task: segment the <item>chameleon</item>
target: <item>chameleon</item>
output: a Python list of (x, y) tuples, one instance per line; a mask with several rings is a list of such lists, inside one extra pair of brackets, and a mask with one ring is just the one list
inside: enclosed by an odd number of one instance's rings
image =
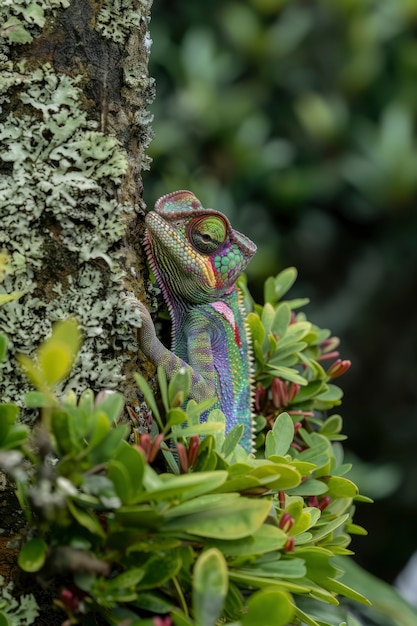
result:
[(145, 215), (145, 248), (148, 259), (169, 310), (172, 322), (172, 346), (171, 351), (158, 339), (152, 319), (146, 307), (136, 299), (133, 304), (140, 309), (142, 324), (138, 332), (139, 347), (147, 358), (157, 366), (162, 366), (169, 380), (182, 366), (189, 370), (192, 382), (190, 397), (199, 402), (216, 396), (217, 401), (213, 408), (220, 408), (226, 417), (226, 434), (237, 424), (244, 424), (244, 431), (240, 443), (248, 453), (253, 451), (253, 430), (251, 380), (251, 346), (244, 319), (243, 298), (235, 282), (256, 252), (256, 246), (249, 238), (232, 228), (227, 217), (215, 209), (205, 208), (191, 191), (181, 190), (163, 196), (157, 200), (154, 208)]

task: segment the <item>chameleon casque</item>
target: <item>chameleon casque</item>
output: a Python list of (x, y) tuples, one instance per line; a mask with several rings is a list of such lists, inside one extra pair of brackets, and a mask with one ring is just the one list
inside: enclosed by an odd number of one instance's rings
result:
[(240, 443), (250, 453), (253, 448), (253, 433), (251, 407), (251, 372), (250, 349), (239, 290), (235, 282), (257, 250), (255, 244), (245, 236), (232, 228), (227, 218), (216, 210), (203, 208), (198, 199), (189, 191), (181, 190), (163, 196), (156, 203), (153, 211), (147, 212), (145, 242), (148, 258), (169, 309), (172, 320), (172, 351), (168, 350), (157, 337), (149, 311), (139, 302), (134, 300), (142, 315), (142, 325), (138, 332), (139, 345), (145, 356), (157, 366), (162, 366), (170, 379), (182, 366), (188, 368), (192, 378), (191, 397), (197, 401), (217, 397), (219, 402), (212, 408), (220, 408), (226, 416), (226, 433), (237, 424), (244, 424), (244, 433)]

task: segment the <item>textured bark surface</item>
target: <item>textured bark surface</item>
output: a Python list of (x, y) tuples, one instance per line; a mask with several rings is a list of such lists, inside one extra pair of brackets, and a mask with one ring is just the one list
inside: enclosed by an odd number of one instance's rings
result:
[(119, 2), (78, 0), (33, 0), (39, 11), (36, 24), (25, 12), (24, 1), (23, 7), (0, 9), (3, 25), (0, 45), (3, 52), (2, 74), (6, 86), (1, 97), (0, 136), (4, 147), (0, 160), (0, 217), (3, 227), (0, 237), (0, 248), (6, 250), (11, 261), (10, 271), (0, 288), (4, 292), (24, 290), (25, 296), (0, 308), (0, 328), (9, 336), (9, 355), (3, 366), (0, 392), (3, 400), (22, 402), (22, 395), (28, 386), (13, 358), (15, 352), (30, 353), (49, 332), (54, 320), (76, 315), (83, 330), (84, 342), (78, 363), (66, 387), (79, 392), (88, 386), (94, 389), (117, 388), (126, 394), (131, 406), (137, 401), (129, 372), (137, 368), (132, 314), (125, 311), (119, 299), (122, 287), (139, 293), (143, 292), (141, 239), (143, 210), (141, 171), (149, 166), (145, 150), (151, 139), (149, 104), (153, 97), (153, 87), (147, 68), (151, 40), (148, 31), (150, 2), (137, 0)]
[[(0, 293), (23, 291), (24, 295), (0, 308), (0, 331), (8, 338), (8, 354), (0, 368), (0, 402), (14, 402), (24, 406), (24, 392), (31, 388), (14, 358), (17, 352), (30, 354), (49, 333), (54, 321), (75, 315), (83, 331), (83, 346), (70, 379), (57, 390), (58, 395), (73, 388), (77, 394), (89, 386), (96, 392), (102, 389), (118, 389), (124, 394), (128, 405), (137, 410), (139, 400), (131, 372), (139, 369), (134, 325), (139, 323), (133, 312), (125, 310), (120, 298), (121, 290), (133, 291), (140, 296), (144, 291), (143, 270), (145, 266), (141, 242), (144, 209), (141, 172), (150, 165), (145, 150), (151, 139), (150, 116), (147, 107), (153, 98), (153, 86), (147, 68), (151, 41), (148, 30), (152, 0), (24, 0), (0, 8), (0, 251), (8, 254), (8, 268), (0, 286)], [(15, 563), (24, 520), (12, 490), (1, 474), (0, 513), (2, 531), (0, 546), (0, 574), (6, 582), (13, 580), (17, 589), (24, 587), (23, 575)], [(23, 420), (32, 417), (23, 410)]]

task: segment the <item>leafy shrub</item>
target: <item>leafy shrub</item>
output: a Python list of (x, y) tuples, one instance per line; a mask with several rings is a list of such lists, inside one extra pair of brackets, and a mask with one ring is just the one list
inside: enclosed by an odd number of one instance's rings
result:
[[(19, 361), (38, 390), (26, 394), (26, 406), (40, 410), (40, 421), (31, 432), (17, 421), (19, 409), (13, 405), (0, 405), (0, 465), (15, 482), (17, 496), (28, 521), (18, 560), (20, 567), (56, 589), (55, 606), (67, 615), (64, 624), (130, 624), (164, 626), (213, 626), (219, 622), (237, 626), (304, 624), (311, 626), (336, 625), (316, 616), (323, 602), (335, 607), (338, 623), (346, 620), (346, 610), (339, 607), (338, 595), (366, 604), (368, 600), (339, 580), (344, 571), (334, 565), (332, 557), (349, 555), (350, 534), (364, 531), (352, 522), (353, 501), (366, 500), (346, 475), (351, 467), (343, 462), (341, 416), (326, 413), (341, 403), (341, 391), (332, 381), (350, 366), (335, 353), (336, 339), (309, 322), (303, 313), (295, 312), (306, 300), (281, 300), (297, 276), (292, 267), (265, 282), (265, 306), (254, 305), (242, 280), (255, 357), (257, 453), (249, 456), (238, 443), (244, 428), (238, 425), (225, 435), (225, 416), (218, 410), (209, 410), (212, 402), (187, 401), (191, 380), (182, 369), (168, 384), (162, 369), (158, 371), (161, 407), (143, 376), (135, 375), (154, 418), (150, 434), (134, 424), (132, 434), (123, 416), (123, 398), (117, 393), (84, 391), (78, 399), (70, 391), (62, 401), (56, 398), (52, 388), (71, 371), (81, 340), (75, 320), (57, 323), (50, 338), (42, 344), (33, 359), (21, 354)], [(334, 361), (326, 370), (322, 365), (329, 359)], [(201, 424), (201, 415), (209, 413), (206, 421)], [(129, 408), (130, 418), (135, 421), (135, 413)]]

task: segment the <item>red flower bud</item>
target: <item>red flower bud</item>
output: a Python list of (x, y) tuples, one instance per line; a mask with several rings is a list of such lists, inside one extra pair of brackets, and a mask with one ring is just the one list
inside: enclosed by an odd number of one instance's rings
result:
[(342, 375), (350, 368), (351, 364), (351, 360), (345, 360), (337, 359), (327, 370), (327, 375), (332, 379), (336, 378)]
[(289, 530), (293, 527), (294, 523), (294, 518), (287, 512), (285, 512), (281, 517), (280, 521), (279, 522), (279, 528), (283, 530), (285, 532), (289, 532)]
[(300, 390), (300, 385), (297, 383), (293, 382), (289, 385), (288, 390), (288, 402), (291, 402)]
[(287, 552), (291, 552), (294, 551), (294, 546), (295, 544), (294, 537), (288, 537), (286, 542), (284, 546), (284, 550)]
[(266, 398), (266, 390), (263, 386), (259, 386), (256, 388), (255, 395), (255, 409), (260, 412), (261, 412), (264, 406)]
[(283, 381), (279, 378), (273, 378), (271, 385), (271, 390), (273, 403), (275, 408), (286, 407), (288, 404), (288, 396), (287, 389)]
[(172, 626), (172, 621), (170, 617), (169, 616), (161, 617), (158, 616), (153, 618), (152, 623), (153, 621), (154, 626)]
[(144, 455), (146, 460), (148, 460), (149, 455), (151, 448), (151, 438), (149, 434), (147, 433), (142, 433), (140, 436), (139, 443), (137, 447), (138, 449), (142, 451)]
[(323, 496), (325, 497), (321, 498), (318, 508), (322, 511), (330, 504), (331, 500), (329, 496)]
[(188, 463), (190, 467), (192, 467), (197, 459), (200, 441), (199, 436), (195, 435), (190, 438), (187, 457), (188, 457)]
[(162, 433), (158, 433), (160, 434), (156, 435), (152, 442), (152, 443), (148, 457), (148, 462), (151, 463), (156, 457), (160, 449), (160, 446), (164, 439), (164, 435)]
[(176, 445), (177, 452), (179, 457), (180, 469), (182, 473), (187, 473), (189, 467), (186, 448), (183, 444), (178, 442)]
[(339, 345), (341, 340), (337, 337), (331, 337), (329, 338), (324, 340), (320, 343), (320, 347), (322, 351), (322, 353), (326, 353), (334, 351)]

